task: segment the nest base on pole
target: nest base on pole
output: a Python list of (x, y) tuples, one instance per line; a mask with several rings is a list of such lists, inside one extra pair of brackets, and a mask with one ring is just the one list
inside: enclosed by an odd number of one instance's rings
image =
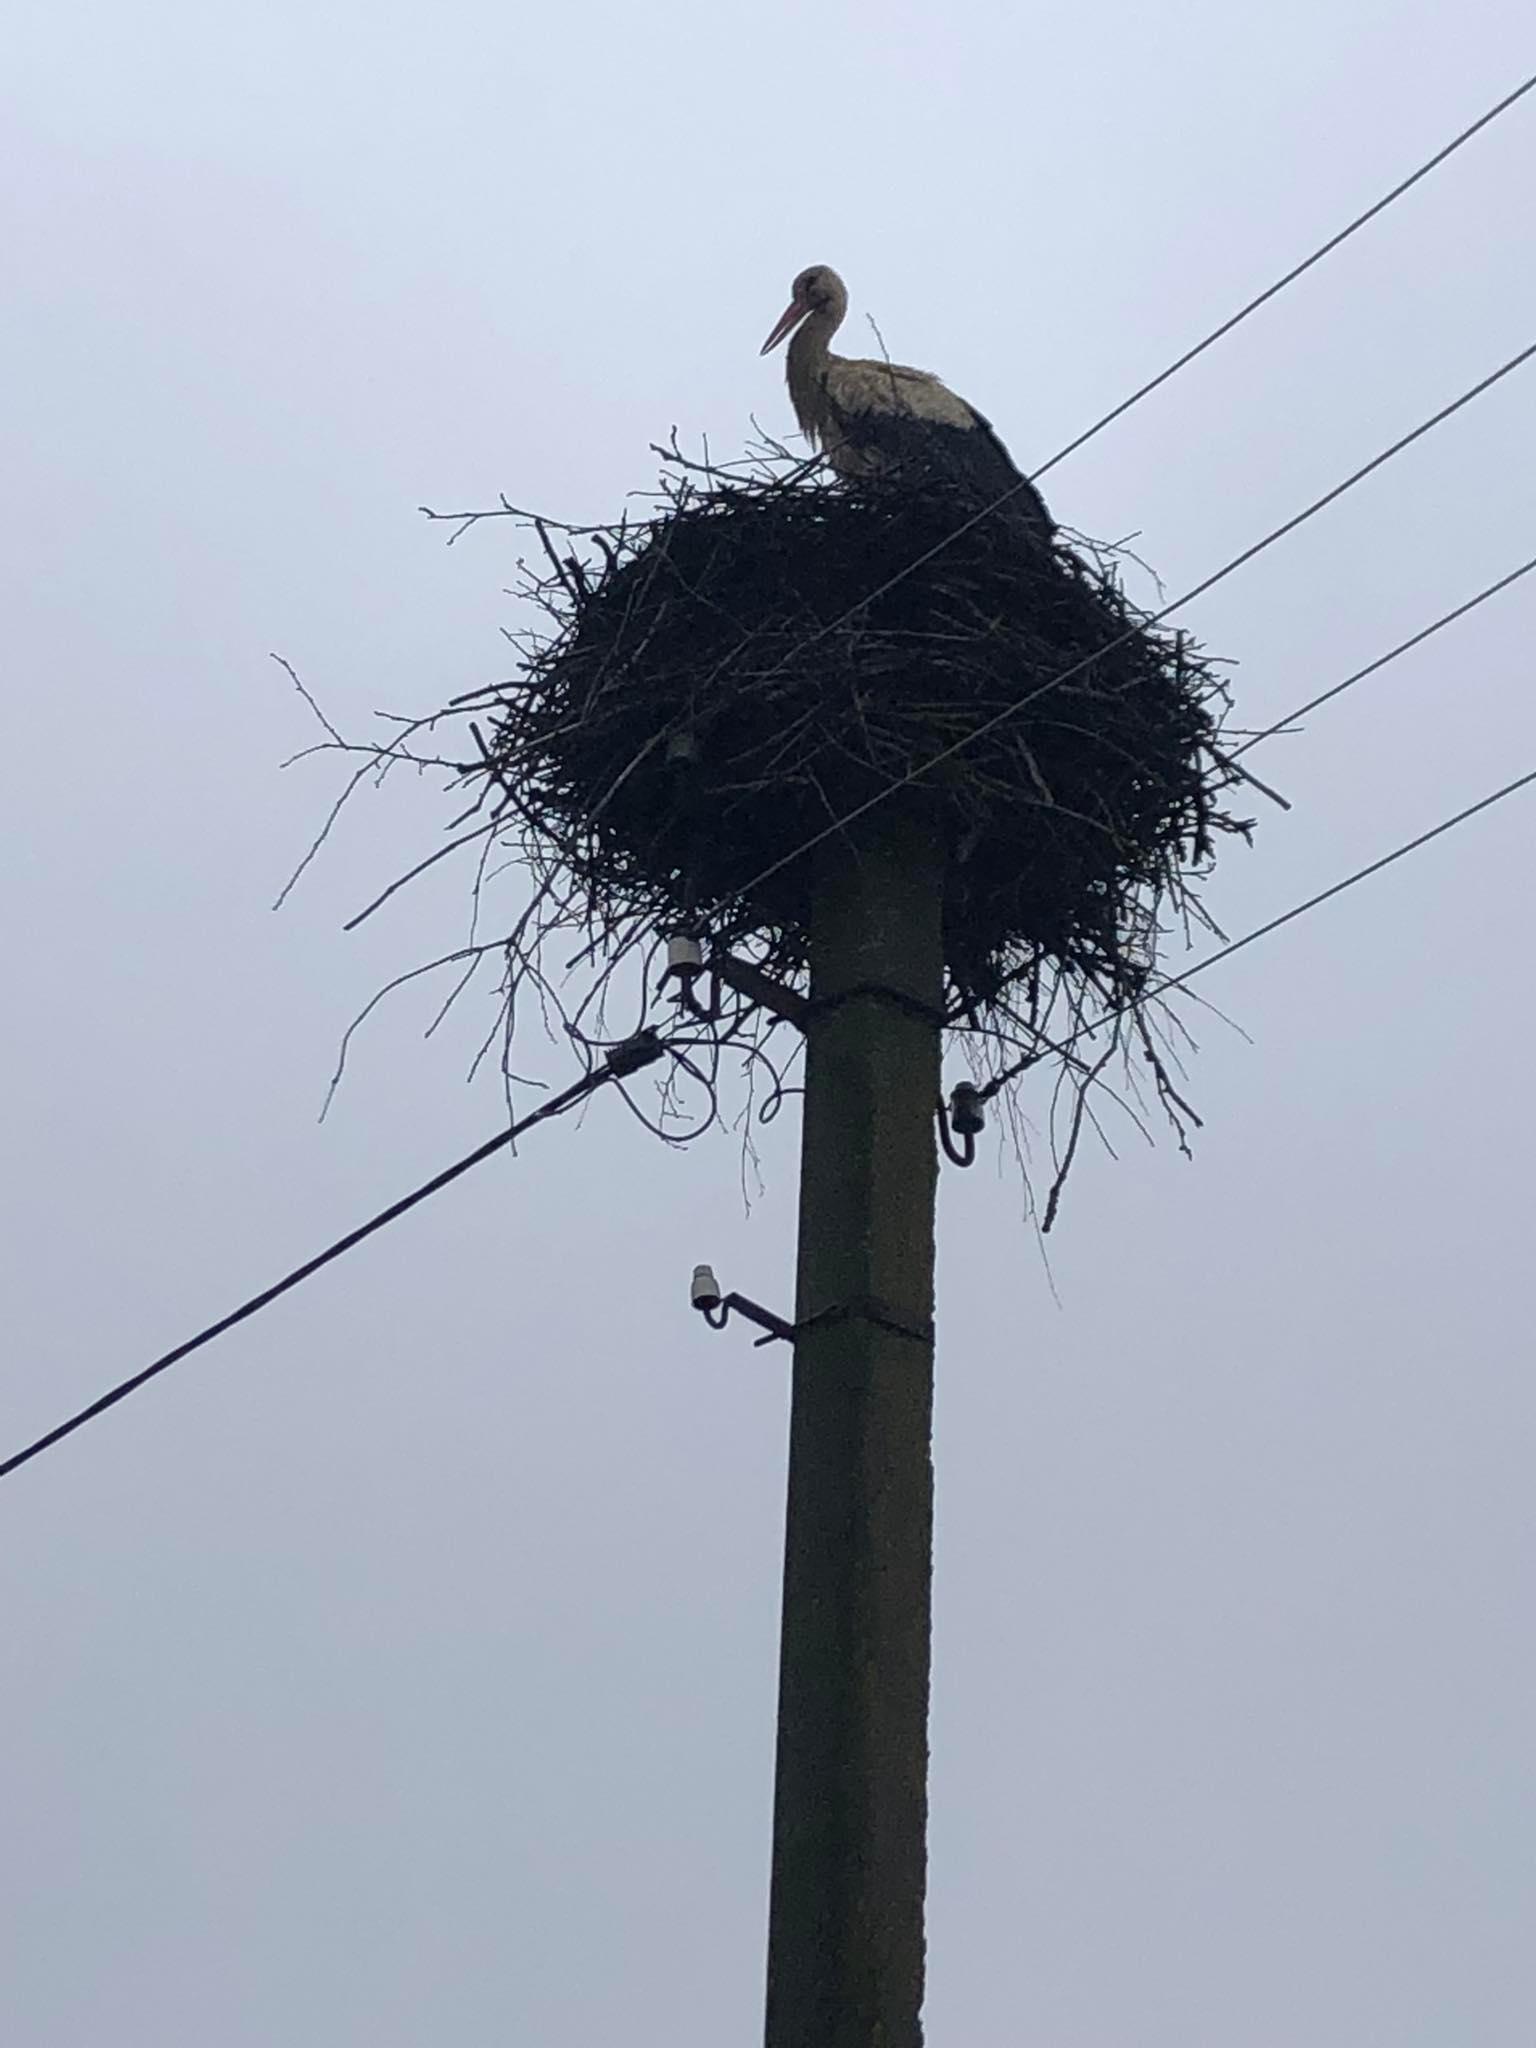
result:
[(1190, 876), (1211, 860), (1229, 773), (1210, 751), (1226, 697), (1218, 678), (1179, 636), (1153, 630), (1122, 593), (1113, 561), (1091, 559), (931, 479), (920, 490), (721, 476), (680, 477), (660, 517), (609, 533), (532, 584), (554, 625), (503, 700), (481, 772), (498, 778), (535, 859), (557, 860), (600, 925), (644, 915), (662, 926), (697, 925), (722, 947), (753, 943), (783, 973), (804, 969), (812, 862), (800, 851), (843, 818), (901, 786), (923, 804), (947, 856), (944, 940), (948, 1002), (976, 1022), (1007, 985), (1051, 967), (1086, 979), (1111, 1001), (1133, 994), (1145, 978), (1159, 911), (1187, 904)]

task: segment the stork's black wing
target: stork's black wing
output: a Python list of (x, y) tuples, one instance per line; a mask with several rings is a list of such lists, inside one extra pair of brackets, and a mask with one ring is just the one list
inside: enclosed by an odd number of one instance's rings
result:
[(871, 473), (890, 472), (895, 479), (915, 480), (928, 473), (961, 484), (982, 503), (998, 503), (1001, 515), (1016, 519), (1044, 540), (1052, 537), (1055, 525), (1038, 491), (1018, 469), (989, 421), (967, 404), (951, 400), (957, 410), (969, 413), (969, 424), (939, 420), (902, 407), (841, 408), (831, 401), (838, 437), (845, 447), (871, 459)]
[(957, 460), (965, 465), (963, 472), (968, 479), (999, 496), (1006, 491), (1011, 492), (1007, 507), (1048, 538), (1054, 533), (1054, 522), (1039, 491), (1017, 467), (989, 420), (970, 406), (975, 429), (947, 429), (957, 443), (974, 443), (974, 447), (957, 453)]

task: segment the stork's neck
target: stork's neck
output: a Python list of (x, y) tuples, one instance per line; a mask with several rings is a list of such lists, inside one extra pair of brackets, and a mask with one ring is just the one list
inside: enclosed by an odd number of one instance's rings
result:
[(790, 340), (786, 362), (786, 377), (792, 404), (802, 431), (819, 438), (825, 425), (825, 376), (831, 358), (829, 343), (843, 317), (842, 309), (834, 305), (813, 311)]

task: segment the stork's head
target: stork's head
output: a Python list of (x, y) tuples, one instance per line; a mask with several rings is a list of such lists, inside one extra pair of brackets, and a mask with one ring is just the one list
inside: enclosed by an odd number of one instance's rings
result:
[(819, 264), (807, 267), (794, 280), (791, 301), (764, 344), (761, 353), (767, 354), (814, 313), (828, 316), (832, 329), (838, 325), (846, 312), (847, 294), (841, 278), (828, 266)]

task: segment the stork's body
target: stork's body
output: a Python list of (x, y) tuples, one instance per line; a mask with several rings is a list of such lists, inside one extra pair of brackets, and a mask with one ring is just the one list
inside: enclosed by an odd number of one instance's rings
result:
[(848, 478), (937, 474), (966, 485), (1048, 535), (1054, 526), (1039, 494), (1017, 468), (988, 420), (931, 373), (882, 360), (847, 358), (832, 354), (829, 343), (847, 314), (847, 292), (839, 276), (825, 265), (805, 269), (795, 281), (791, 303), (764, 345), (765, 354), (792, 332), (787, 358), (787, 383), (799, 425), (824, 451), (831, 467)]

